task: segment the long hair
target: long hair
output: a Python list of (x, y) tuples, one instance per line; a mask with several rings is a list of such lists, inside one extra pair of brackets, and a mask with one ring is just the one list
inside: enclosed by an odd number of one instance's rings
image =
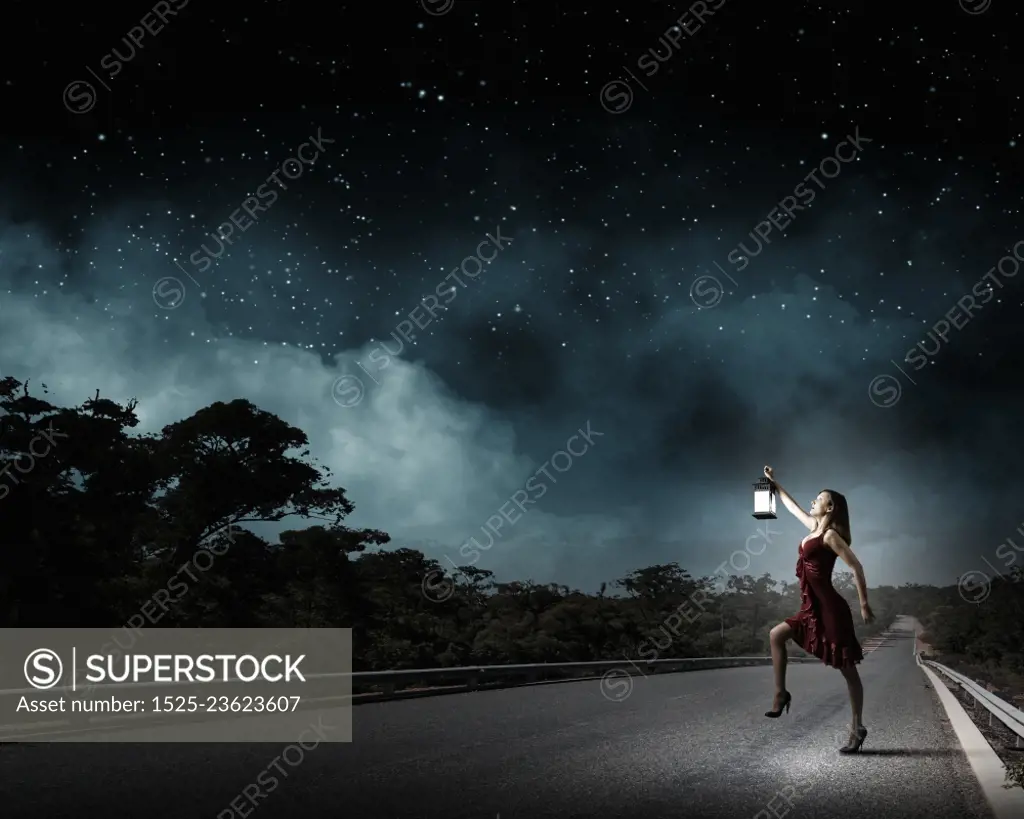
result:
[(831, 497), (833, 506), (832, 511), (825, 516), (823, 531), (831, 528), (836, 530), (848, 544), (852, 546), (852, 536), (850, 526), (849, 507), (844, 495), (834, 490), (824, 489)]

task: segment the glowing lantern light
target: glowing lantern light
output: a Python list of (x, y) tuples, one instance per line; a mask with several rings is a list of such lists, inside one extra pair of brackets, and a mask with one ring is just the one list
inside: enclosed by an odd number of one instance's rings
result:
[(767, 478), (763, 478), (754, 485), (755, 490), (754, 495), (754, 508), (753, 517), (760, 520), (771, 519), (777, 519), (776, 510), (776, 494), (774, 486)]

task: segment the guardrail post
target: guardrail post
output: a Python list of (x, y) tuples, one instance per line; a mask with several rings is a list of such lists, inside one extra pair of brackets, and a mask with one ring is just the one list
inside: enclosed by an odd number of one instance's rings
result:
[(473, 674), (469, 676), (467, 684), (467, 689), (472, 691), (473, 690), (477, 690), (479, 687), (479, 674)]

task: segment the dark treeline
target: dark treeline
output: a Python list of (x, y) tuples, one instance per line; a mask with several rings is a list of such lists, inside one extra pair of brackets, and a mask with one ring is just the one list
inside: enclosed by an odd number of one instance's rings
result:
[[(554, 584), (496, 581), (490, 572), (472, 566), (442, 578), (440, 564), (417, 551), (392, 546), (386, 532), (343, 526), (354, 505), (310, 454), (306, 434), (244, 400), (213, 404), (155, 434), (138, 434), (134, 402), (122, 406), (97, 395), (75, 408), (56, 407), (11, 377), (0, 383), (0, 540), (4, 562), (0, 583), (0, 626), (120, 626), (144, 613), (148, 625), (163, 627), (349, 627), (354, 630), (355, 670), (607, 659), (768, 654), (768, 629), (800, 607), (795, 579), (780, 583), (769, 576), (728, 578), (727, 584), (693, 576), (675, 563), (642, 568), (589, 594)], [(887, 627), (899, 612), (920, 617), (937, 652), (994, 672), (1024, 675), (1024, 584), (997, 583), (988, 599), (974, 606), (961, 599), (956, 590), (914, 585), (870, 589), (876, 624), (857, 626), (862, 639)], [(293, 520), (306, 528), (287, 529), (272, 543), (246, 530), (249, 523)], [(860, 618), (851, 574), (841, 573), (834, 580)]]

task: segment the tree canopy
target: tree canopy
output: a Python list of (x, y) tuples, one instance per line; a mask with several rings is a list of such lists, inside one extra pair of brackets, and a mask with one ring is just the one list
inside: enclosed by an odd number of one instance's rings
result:
[[(499, 582), (491, 572), (471, 565), (450, 572), (418, 550), (394, 546), (386, 532), (343, 525), (354, 506), (332, 474), (313, 459), (305, 433), (243, 399), (215, 403), (157, 433), (139, 434), (135, 400), (123, 405), (96, 395), (77, 407), (59, 407), (29, 392), (29, 386), (9, 377), (0, 383), (0, 542), (5, 567), (0, 575), (0, 626), (120, 626), (155, 599), (159, 627), (352, 627), (356, 670), (608, 659), (768, 654), (768, 629), (799, 608), (797, 587), (766, 575), (730, 577), (725, 584), (693, 575), (676, 563), (639, 568), (591, 593), (531, 580)], [(887, 627), (899, 612), (919, 616), (937, 650), (1024, 675), (1024, 583), (996, 582), (989, 600), (976, 606), (962, 600), (955, 589), (914, 585), (875, 588), (869, 592), (877, 623), (856, 626), (862, 639)], [(295, 521), (272, 542), (245, 528), (253, 523)], [(833, 581), (858, 610), (851, 576), (841, 572)]]

